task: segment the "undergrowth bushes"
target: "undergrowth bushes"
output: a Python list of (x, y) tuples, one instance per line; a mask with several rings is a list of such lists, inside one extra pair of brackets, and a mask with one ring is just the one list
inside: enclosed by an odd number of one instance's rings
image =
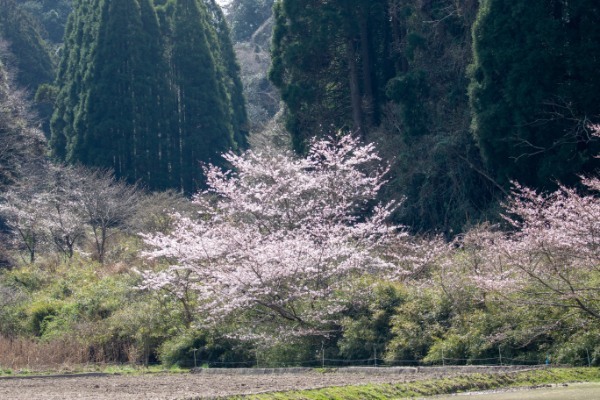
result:
[[(65, 364), (102, 363), (164, 364), (174, 366), (247, 367), (376, 365), (505, 364), (542, 364), (546, 362), (576, 365), (600, 365), (600, 328), (585, 324), (576, 316), (558, 308), (548, 312), (490, 301), (483, 302), (475, 296), (458, 299), (432, 287), (414, 287), (401, 283), (383, 282), (343, 318), (337, 332), (325, 338), (290, 338), (268, 345), (245, 342), (230, 335), (227, 325), (218, 330), (201, 328), (199, 317), (190, 325), (186, 320), (183, 305), (167, 293), (137, 290), (140, 274), (123, 266), (93, 263), (80, 257), (69, 262), (51, 263), (47, 261), (3, 271), (0, 277), (0, 366), (4, 368), (57, 368)], [(539, 325), (544, 318), (548, 325)]]
[(542, 364), (546, 362), (575, 365), (600, 365), (600, 329), (559, 308), (542, 311), (479, 298), (463, 290), (461, 300), (431, 286), (418, 287), (400, 283), (382, 282), (342, 319), (341, 325), (328, 337), (292, 337), (270, 345), (243, 341), (230, 334), (227, 325), (218, 329), (203, 329), (198, 314), (191, 324), (186, 319), (183, 305), (175, 297), (163, 292), (152, 292), (136, 289), (141, 277), (133, 269), (111, 264), (102, 265), (77, 257), (69, 262), (51, 263), (47, 261), (3, 271), (0, 275), (0, 367), (5, 368), (57, 368), (66, 364), (101, 363), (163, 364), (172, 366), (247, 367), (376, 365), (505, 364)]
[(6, 303), (0, 312), (2, 343), (0, 354), (0, 364), (14, 368), (33, 367), (58, 363), (113, 362), (147, 362), (157, 358), (152, 353), (151, 336), (161, 335), (166, 336), (165, 327), (152, 325), (153, 318), (158, 319), (157, 305), (149, 296), (134, 289), (138, 276), (132, 272), (114, 273), (104, 266), (91, 262), (77, 260), (53, 266), (51, 270), (35, 265), (26, 265), (3, 273), (0, 278), (0, 285), (4, 292), (13, 293), (12, 299)]

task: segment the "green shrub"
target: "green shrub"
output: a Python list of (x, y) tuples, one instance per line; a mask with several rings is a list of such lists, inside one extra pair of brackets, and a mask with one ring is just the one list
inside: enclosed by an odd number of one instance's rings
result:
[(158, 352), (160, 361), (167, 366), (192, 367), (199, 366), (206, 361), (201, 358), (204, 354), (204, 350), (207, 344), (206, 335), (201, 332), (192, 330), (167, 340), (159, 347)]
[(59, 314), (60, 304), (52, 300), (40, 300), (29, 305), (26, 312), (28, 317), (27, 322), (27, 328), (33, 335), (39, 337), (43, 336), (47, 329), (49, 323)]
[(168, 366), (190, 367), (206, 365), (207, 366), (225, 368), (246, 367), (255, 366), (255, 354), (251, 343), (244, 342), (228, 337), (222, 333), (214, 332), (207, 332), (194, 329), (190, 329), (167, 340), (160, 346), (158, 351), (161, 362)]
[(355, 310), (341, 321), (343, 336), (337, 343), (341, 356), (349, 360), (362, 360), (366, 363), (371, 363), (370, 358), (383, 358), (386, 345), (392, 338), (392, 320), (397, 313), (398, 307), (405, 302), (408, 294), (405, 288), (400, 284), (381, 282), (375, 287), (367, 301), (363, 306)]
[(596, 327), (586, 330), (580, 330), (569, 336), (569, 340), (556, 346), (555, 356), (555, 361), (561, 364), (591, 366), (600, 366), (600, 328)]

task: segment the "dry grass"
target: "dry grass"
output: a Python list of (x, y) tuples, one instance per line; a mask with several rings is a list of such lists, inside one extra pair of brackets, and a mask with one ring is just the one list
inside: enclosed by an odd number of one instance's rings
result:
[(64, 339), (59, 339), (47, 342), (38, 342), (33, 340), (20, 338), (8, 338), (0, 335), (0, 369), (11, 369), (15, 370), (24, 369), (35, 371), (64, 369), (69, 366), (84, 364), (90, 362), (95, 362), (104, 358), (103, 352), (95, 351), (88, 346), (81, 344), (76, 340)]

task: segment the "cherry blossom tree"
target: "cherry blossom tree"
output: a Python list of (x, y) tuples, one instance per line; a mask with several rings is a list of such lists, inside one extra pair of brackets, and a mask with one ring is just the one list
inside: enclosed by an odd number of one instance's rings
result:
[(12, 234), (11, 239), (13, 247), (24, 250), (27, 255), (27, 262), (34, 263), (41, 247), (47, 242), (48, 237), (44, 219), (45, 215), (44, 208), (45, 205), (34, 191), (28, 190), (29, 188), (18, 187), (7, 191), (2, 197), (2, 201), (0, 204), (0, 214), (3, 218), (7, 227), (11, 230)]
[(12, 234), (15, 247), (26, 249), (29, 256), (29, 261), (33, 263), (43, 244), (53, 243), (58, 252), (69, 258), (73, 256), (76, 247), (90, 232), (94, 242), (95, 256), (100, 262), (104, 261), (108, 241), (115, 232), (126, 228), (131, 217), (136, 213), (141, 196), (139, 189), (120, 181), (114, 181), (111, 171), (91, 170), (81, 167), (45, 164), (43, 172), (29, 174), (0, 197), (0, 212)]
[[(544, 194), (515, 183), (510, 197), (505, 205), (505, 219), (513, 230), (506, 232), (487, 230), (472, 231), (462, 242), (463, 249), (479, 249), (472, 265), (471, 278), (482, 290), (495, 293), (527, 306), (551, 306), (577, 311), (596, 320), (600, 319), (600, 198), (600, 178), (581, 178), (586, 193), (560, 185), (554, 193)], [(595, 127), (596, 135), (600, 131)]]
[(142, 193), (136, 185), (128, 185), (125, 181), (116, 180), (113, 173), (108, 170), (90, 170), (77, 166), (76, 171), (80, 176), (78, 183), (80, 185), (78, 199), (86, 224), (90, 227), (95, 246), (95, 256), (100, 263), (104, 263), (106, 254), (108, 241), (114, 233), (129, 226), (129, 219), (135, 215), (142, 197)]
[(44, 174), (35, 174), (35, 179), (31, 177), (20, 185), (27, 187), (33, 193), (39, 208), (38, 212), (42, 214), (43, 227), (46, 231), (46, 235), (54, 245), (57, 251), (68, 258), (73, 258), (76, 246), (86, 237), (86, 228), (80, 200), (81, 194), (81, 179), (84, 175), (80, 169), (66, 166), (48, 164)]
[[(152, 259), (168, 259), (172, 265), (166, 270), (158, 272), (144, 271), (144, 288), (156, 290), (164, 289), (186, 295), (191, 279), (205, 323), (217, 323), (226, 320), (238, 321), (238, 336), (283, 333), (296, 335), (325, 334), (339, 321), (340, 315), (361, 294), (352, 291), (352, 281), (370, 273), (379, 277), (398, 277), (404, 271), (398, 266), (404, 261), (413, 264), (418, 258), (407, 260), (390, 249), (390, 244), (408, 235), (385, 222), (395, 205), (374, 203), (375, 196), (385, 182), (386, 167), (382, 167), (372, 144), (365, 145), (349, 136), (312, 141), (307, 157), (299, 158), (289, 153), (247, 151), (241, 155), (230, 153), (223, 155), (233, 169), (225, 171), (210, 165), (205, 168), (208, 189), (194, 197), (193, 201), (199, 209), (197, 218), (178, 216), (176, 226), (170, 234), (146, 235), (144, 241), (154, 249), (145, 254)], [(185, 285), (181, 280), (183, 270), (191, 272), (192, 276), (186, 275)]]

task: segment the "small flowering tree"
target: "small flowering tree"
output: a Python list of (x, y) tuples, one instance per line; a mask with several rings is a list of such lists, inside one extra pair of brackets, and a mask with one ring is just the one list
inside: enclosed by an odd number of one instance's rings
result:
[[(595, 194), (581, 195), (576, 190), (561, 186), (557, 191), (545, 195), (524, 187), (516, 186), (508, 203), (506, 219), (516, 231), (504, 234), (496, 234), (485, 250), (489, 255), (482, 269), (476, 272), (475, 281), (482, 289), (508, 296), (520, 303), (532, 306), (556, 306), (580, 311), (596, 319), (600, 319), (600, 201)], [(600, 183), (597, 179), (588, 179), (583, 182), (591, 189), (599, 191)]]
[(487, 292), (494, 292), (526, 306), (550, 306), (579, 311), (596, 320), (600, 319), (600, 200), (598, 196), (600, 189), (600, 178), (583, 178), (582, 183), (587, 189), (587, 194), (583, 194), (572, 188), (561, 186), (554, 193), (544, 194), (516, 184), (505, 206), (506, 212), (505, 219), (513, 229), (507, 233), (486, 231), (472, 232), (462, 244), (479, 243), (480, 250), (477, 267), (472, 270), (473, 281)]
[(34, 263), (41, 247), (48, 240), (44, 216), (45, 218), (44, 204), (39, 197), (32, 192), (23, 190), (10, 190), (3, 195), (2, 202), (0, 202), (0, 215), (5, 221), (6, 226), (13, 232), (12, 240), (15, 247), (25, 250), (28, 263)]
[(85, 238), (85, 220), (81, 208), (80, 200), (81, 194), (81, 180), (84, 175), (81, 168), (49, 165), (43, 184), (38, 185), (37, 192), (44, 214), (45, 227), (57, 250), (66, 257), (72, 258), (74, 254), (76, 245)]
[[(185, 296), (191, 280), (206, 322), (213, 323), (233, 318), (238, 322), (245, 318), (237, 333), (258, 335), (275, 326), (281, 329), (276, 333), (307, 334), (324, 334), (337, 323), (340, 315), (353, 300), (351, 287), (353, 278), (367, 274), (385, 275), (398, 272), (396, 266), (401, 257), (389, 252), (389, 242), (398, 238), (398, 228), (384, 223), (395, 205), (374, 204), (374, 198), (383, 184), (387, 169), (378, 166), (380, 160), (372, 145), (363, 145), (350, 136), (313, 141), (306, 158), (298, 158), (289, 153), (279, 154), (247, 152), (241, 155), (229, 153), (224, 156), (234, 169), (226, 172), (209, 165), (205, 170), (208, 189), (193, 199), (199, 210), (198, 218), (177, 217), (177, 224), (172, 233), (145, 236), (145, 242), (154, 249), (146, 254), (150, 258), (166, 258), (173, 263), (165, 272), (144, 272), (144, 288), (157, 290), (162, 289)], [(181, 280), (182, 271), (192, 271), (183, 284)]]
[(142, 196), (141, 192), (137, 186), (128, 184), (123, 181), (115, 179), (112, 171), (104, 170), (88, 170), (78, 166), (75, 170), (83, 176), (79, 181), (80, 188), (78, 199), (85, 221), (91, 230), (95, 246), (95, 256), (100, 263), (104, 263), (109, 239), (118, 231), (127, 227), (130, 219), (134, 216)]
[(126, 227), (130, 218), (135, 214), (141, 195), (139, 188), (115, 180), (109, 171), (91, 170), (85, 168), (56, 165), (45, 165), (43, 173), (23, 179), (0, 197), (0, 215), (10, 230), (16, 247), (27, 251), (30, 263), (34, 262), (43, 245), (53, 243), (56, 249), (67, 258), (73, 257), (76, 248), (84, 239), (88, 230), (92, 233), (96, 251), (95, 255), (100, 262), (104, 261), (108, 241), (114, 232)]

